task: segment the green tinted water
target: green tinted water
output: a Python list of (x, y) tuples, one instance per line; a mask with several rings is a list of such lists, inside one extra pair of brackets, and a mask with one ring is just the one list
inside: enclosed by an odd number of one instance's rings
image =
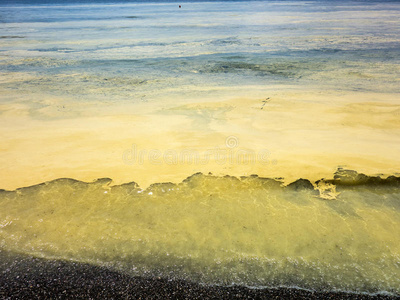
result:
[(166, 183), (153, 185), (144, 191), (134, 183), (111, 187), (111, 179), (100, 179), (92, 183), (85, 183), (69, 179), (60, 179), (32, 187), (0, 192), (0, 236), (2, 249), (46, 258), (67, 259), (106, 266), (135, 275), (150, 276), (154, 275), (188, 279), (213, 284), (238, 284), (258, 287), (281, 285), (333, 290), (348, 290), (362, 292), (375, 292), (379, 291), (400, 292), (400, 237), (398, 230), (400, 223), (400, 180), (394, 176), (384, 181), (350, 172), (339, 171), (341, 175), (334, 181), (318, 182), (316, 191), (304, 180), (284, 188), (280, 181), (253, 176), (240, 178), (195, 174), (179, 184)]

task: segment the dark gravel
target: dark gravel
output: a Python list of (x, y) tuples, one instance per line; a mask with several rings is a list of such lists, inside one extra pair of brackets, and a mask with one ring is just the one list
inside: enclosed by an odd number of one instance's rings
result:
[(210, 286), (205, 286), (183, 280), (171, 280), (160, 278), (151, 278), (133, 277), (100, 267), (67, 261), (49, 260), (29, 257), (12, 255), (0, 250), (0, 299), (7, 299), (300, 299), (400, 299), (400, 297), (392, 297), (385, 295), (377, 295), (373, 296), (362, 294), (336, 293), (330, 292), (314, 292), (296, 289), (281, 288), (275, 289), (251, 289), (239, 286), (228, 287)]

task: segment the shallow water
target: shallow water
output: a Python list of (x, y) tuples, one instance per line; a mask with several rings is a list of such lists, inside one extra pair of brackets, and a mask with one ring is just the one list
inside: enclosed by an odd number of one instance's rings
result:
[[(313, 289), (346, 290), (361, 292), (400, 292), (399, 190), (398, 178), (400, 167), (400, 89), (400, 3), (396, 1), (370, 1), (360, 2), (320, 1), (184, 2), (180, 10), (177, 2), (113, 2), (1, 1), (0, 9), (0, 187), (8, 191), (0, 191), (0, 246), (5, 250), (49, 258), (68, 259), (106, 266), (134, 275), (175, 277), (216, 284), (238, 284), (256, 287), (286, 285)], [(318, 189), (293, 190), (284, 186), (302, 177), (314, 182), (331, 176), (339, 166), (388, 179), (384, 181), (339, 169), (338, 180), (324, 180), (314, 184)], [(134, 180), (139, 184), (122, 184)]]
[(9, 251), (54, 259), (66, 259), (110, 267), (132, 275), (165, 277), (190, 280), (210, 284), (261, 286), (296, 286), (301, 288), (363, 292), (400, 292), (400, 238), (397, 230), (400, 225), (400, 177), (392, 177), (385, 180), (363, 176), (351, 171), (339, 170), (335, 180), (318, 182), (316, 191), (310, 182), (302, 180), (284, 187), (280, 181), (253, 176), (240, 178), (195, 174), (179, 184), (166, 183), (153, 185), (144, 191), (134, 183), (111, 187), (111, 179), (100, 179), (90, 184), (70, 179), (62, 179), (10, 192), (0, 192), (1, 214), (1, 247)]

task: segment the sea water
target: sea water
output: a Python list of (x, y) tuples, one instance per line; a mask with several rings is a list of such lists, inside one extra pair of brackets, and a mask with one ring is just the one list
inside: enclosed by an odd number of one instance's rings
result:
[[(88, 181), (101, 177), (112, 177), (117, 184), (134, 180), (143, 186), (162, 181), (178, 182), (196, 172), (241, 176), (254, 174), (271, 177), (283, 177), (290, 182), (303, 176), (313, 180), (330, 176), (339, 165), (370, 174), (382, 173), (393, 174), (400, 169), (400, 158), (396, 149), (400, 141), (399, 72), (399, 2), (277, 1), (225, 2), (221, 1), (181, 3), (180, 9), (177, 2), (2, 1), (0, 9), (0, 102), (2, 188), (12, 189), (62, 177), (68, 177)], [(185, 151), (194, 151), (203, 158), (210, 150), (235, 151), (229, 163), (218, 163), (214, 156), (205, 164), (169, 163), (164, 159), (154, 162), (147, 154), (138, 164), (123, 155), (134, 149), (139, 153), (158, 151), (160, 158), (169, 151), (176, 151), (178, 157)], [(269, 153), (265, 163), (238, 164), (238, 155), (243, 152)], [(235, 140), (234, 147), (227, 147), (227, 141), (232, 136)]]
[[(337, 290), (367, 293), (387, 292), (399, 294), (400, 290), (400, 238), (398, 231), (400, 224), (400, 177), (391, 177), (385, 180), (360, 175), (353, 171), (341, 170), (333, 182), (319, 182), (320, 189), (315, 191), (311, 183), (301, 180), (284, 188), (279, 180), (256, 177), (216, 177), (211, 175), (195, 174), (179, 184), (166, 183), (153, 185), (143, 191), (135, 182), (112, 187), (110, 179), (104, 178), (90, 184), (70, 179), (61, 179), (11, 192), (0, 191), (1, 218), (0, 229), (1, 246), (4, 250), (46, 258), (71, 260), (104, 266), (136, 276), (159, 276), (174, 279), (185, 279), (206, 284), (243, 285), (254, 287), (271, 287), (282, 286), (333, 291)], [(326, 198), (326, 191), (322, 186), (329, 186), (329, 193), (335, 192), (335, 198)]]
[[(7, 190), (0, 193), (0, 244), (3, 250), (49, 258), (67, 259), (106, 266), (135, 275), (159, 275), (213, 284), (238, 284), (258, 287), (280, 285), (363, 292), (385, 291), (399, 293), (399, 193), (397, 180), (358, 182), (336, 189), (337, 182), (314, 183), (323, 177), (331, 178), (339, 166), (386, 178), (400, 170), (400, 100), (399, 95), (400, 3), (396, 1), (195, 1), (189, 2), (141, 1), (0, 1), (0, 188)], [(302, 177), (309, 179), (317, 189), (291, 190), (283, 186)], [(359, 178), (349, 170), (345, 177)], [(90, 183), (99, 177), (111, 177)]]

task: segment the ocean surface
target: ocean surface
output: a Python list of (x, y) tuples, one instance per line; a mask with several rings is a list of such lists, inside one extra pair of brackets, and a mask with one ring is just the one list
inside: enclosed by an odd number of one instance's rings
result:
[(0, 190), (0, 250), (46, 258), (68, 260), (102, 266), (135, 276), (157, 276), (213, 284), (259, 287), (294, 286), (300, 288), (363, 293), (400, 293), (400, 95), (400, 1), (156, 1), (6, 1), (0, 0)]

